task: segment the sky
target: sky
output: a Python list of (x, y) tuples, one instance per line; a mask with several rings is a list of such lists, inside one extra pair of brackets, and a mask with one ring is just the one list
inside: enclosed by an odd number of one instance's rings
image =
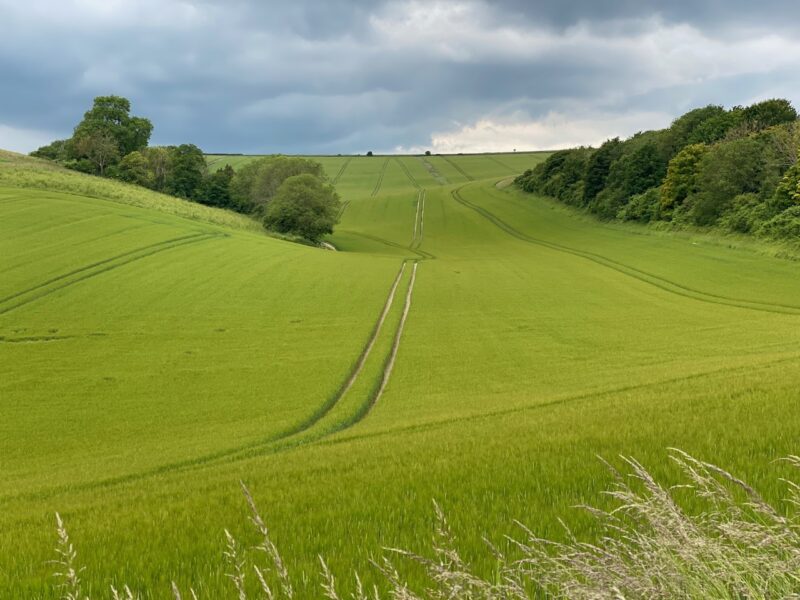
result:
[(207, 152), (326, 154), (376, 152), (467, 152), (552, 149), (601, 142), (607, 138), (665, 126), (687, 110), (712, 103), (730, 106), (775, 97), (787, 97), (800, 109), (800, 2), (764, 0), (452, 0), (296, 0), (278, 2), (261, 0), (0, 0), (0, 148), (27, 152), (54, 139), (68, 137), (96, 95), (118, 94), (131, 99), (133, 114), (150, 118), (155, 126), (151, 144), (195, 143)]

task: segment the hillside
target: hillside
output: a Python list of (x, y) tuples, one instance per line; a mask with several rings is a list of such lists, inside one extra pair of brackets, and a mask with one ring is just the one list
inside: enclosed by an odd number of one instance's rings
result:
[(792, 452), (800, 430), (798, 351), (800, 336), (800, 280), (796, 263), (706, 237), (670, 234), (582, 219), (551, 201), (498, 184), (547, 159), (547, 154), (321, 158), (345, 205), (331, 241), (340, 251), (328, 252), (266, 237), (245, 217), (52, 167), (5, 152), (0, 157), (0, 392), (5, 412), (0, 424), (0, 547), (16, 550), (0, 553), (0, 587), (12, 597), (57, 597), (52, 588), (53, 512), (65, 516), (93, 590), (125, 582), (148, 598), (167, 598), (171, 579), (213, 599), (230, 585), (221, 560), (226, 526), (252, 545), (238, 481), (248, 483), (292, 571), (298, 598), (318, 598), (317, 554), (344, 576), (357, 569), (370, 585), (380, 580), (368, 563), (385, 545), (421, 549), (430, 537), (433, 498), (446, 510), (467, 557), (487, 576), (496, 566), (481, 537), (500, 543), (518, 518), (544, 536), (562, 537), (561, 517), (583, 538), (599, 533), (573, 505), (598, 502), (611, 477), (595, 456), (632, 455), (651, 465), (660, 463), (666, 447), (678, 447), (726, 465), (777, 500), (785, 491), (761, 466)]

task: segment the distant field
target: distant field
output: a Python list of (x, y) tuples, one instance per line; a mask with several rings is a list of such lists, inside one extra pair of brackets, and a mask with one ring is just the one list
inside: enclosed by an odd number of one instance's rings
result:
[[(496, 566), (481, 537), (500, 543), (518, 518), (546, 537), (564, 536), (559, 516), (582, 538), (599, 534), (575, 504), (601, 504), (611, 476), (595, 456), (634, 455), (668, 481), (676, 474), (659, 465), (671, 445), (726, 466), (776, 500), (785, 494), (775, 475), (787, 467), (764, 468), (771, 460), (796, 452), (800, 426), (800, 279), (797, 265), (718, 238), (670, 234), (583, 219), (553, 202), (495, 185), (546, 158), (546, 153), (497, 155), (330, 157), (320, 159), (345, 202), (339, 226), (329, 240), (341, 251), (328, 252), (269, 238), (238, 216), (220, 211), (192, 214), (193, 206), (139, 194), (135, 187), (93, 188), (94, 180), (0, 154), (0, 558), (0, 588), (10, 597), (57, 597), (52, 589), (53, 512), (65, 516), (93, 589), (126, 582), (149, 598), (167, 598), (170, 580), (194, 585), (202, 598), (218, 598), (229, 583), (220, 560), (225, 526), (250, 545), (246, 510), (237, 487), (242, 479), (252, 490), (292, 571), (299, 598), (318, 598), (317, 554), (325, 556), (349, 594), (354, 568), (371, 584), (380, 580), (368, 563), (385, 545), (425, 550), (432, 528), (432, 498), (446, 510), (466, 557), (488, 576)], [(208, 157), (210, 167), (240, 166), (252, 157)]]

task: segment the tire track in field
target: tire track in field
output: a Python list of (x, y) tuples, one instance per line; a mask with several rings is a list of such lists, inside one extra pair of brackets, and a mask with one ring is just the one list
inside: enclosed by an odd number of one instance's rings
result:
[(452, 166), (462, 175), (469, 181), (473, 181), (476, 179), (470, 175), (459, 165), (454, 161), (448, 157), (444, 155), (440, 156)]
[(207, 233), (183, 237), (153, 245), (87, 266), (65, 275), (60, 276), (41, 284), (3, 299), (2, 303), (19, 300), (9, 306), (0, 307), (0, 316), (58, 291), (123, 266), (153, 255), (176, 248), (212, 239), (228, 237), (228, 234), (214, 233)]
[(337, 214), (337, 220), (340, 220), (345, 211), (349, 205), (350, 204), (350, 200), (345, 200), (342, 204)]
[(433, 164), (424, 157), (419, 157), (423, 164), (426, 169), (437, 182), (441, 185), (446, 185), (450, 182), (437, 170)]
[(577, 249), (557, 243), (539, 239), (520, 232), (486, 209), (463, 198), (459, 188), (451, 192), (453, 198), (459, 203), (476, 212), (513, 237), (525, 242), (580, 257), (670, 293), (703, 302), (765, 312), (794, 315), (800, 315), (800, 307), (791, 305), (753, 301), (705, 292), (683, 285), (594, 253)]
[(414, 228), (412, 236), (412, 241), (409, 247), (412, 251), (418, 248), (421, 244), (423, 236), (424, 218), (424, 204), (426, 195), (426, 191), (424, 188), (419, 190), (417, 201), (417, 208), (415, 216)]
[(382, 165), (380, 173), (378, 179), (374, 188), (371, 194), (372, 197), (376, 196), (380, 189), (383, 181), (386, 169), (390, 160), (390, 157), (387, 157)]
[[(352, 418), (332, 430), (324, 432), (321, 436), (308, 439), (292, 439), (309, 430), (333, 410), (338, 403), (353, 386), (361, 373), (374, 347), (393, 304), (397, 291), (408, 261), (404, 260), (391, 286), (383, 307), (364, 348), (348, 374), (347, 378), (334, 393), (315, 412), (299, 423), (264, 439), (237, 447), (219, 451), (203, 456), (162, 465), (145, 471), (87, 483), (75, 486), (58, 486), (49, 489), (18, 495), (10, 495), (0, 498), (0, 502), (23, 498), (38, 498), (52, 496), (66, 489), (85, 490), (102, 488), (125, 484), (160, 475), (202, 467), (221, 461), (231, 462), (253, 456), (254, 451), (280, 451), (315, 441), (352, 425), (357, 421)], [(368, 412), (363, 405), (355, 415)], [(394, 340), (399, 340), (396, 332)], [(405, 301), (409, 302), (408, 292)]]
[(418, 256), (420, 260), (436, 259), (436, 256), (428, 252), (407, 246), (369, 234), (348, 230), (340, 230), (340, 231), (377, 242), (391, 247), (403, 250), (409, 250)]
[(422, 189), (418, 182), (408, 168), (399, 157), (395, 157), (396, 162), (398, 163), (412, 184), (416, 189)]
[(334, 440), (318, 440), (319, 445), (335, 445), (363, 439), (368, 439), (401, 433), (418, 432), (433, 430), (459, 423), (474, 421), (513, 414), (551, 408), (562, 405), (566, 405), (587, 400), (669, 385), (742, 371), (758, 372), (785, 363), (796, 363), (800, 358), (800, 354), (768, 361), (753, 365), (744, 365), (733, 367), (728, 367), (677, 377), (602, 390), (587, 392), (535, 404), (530, 404), (491, 411), (483, 412), (451, 418), (434, 420), (430, 422), (393, 428), (384, 430), (340, 437)]
[(492, 155), (487, 155), (488, 158), (511, 173), (515, 173), (518, 172), (517, 170), (512, 168), (504, 163), (494, 156)]
[(342, 176), (353, 157), (347, 157), (347, 158), (342, 165), (332, 180), (332, 185), (336, 185)]

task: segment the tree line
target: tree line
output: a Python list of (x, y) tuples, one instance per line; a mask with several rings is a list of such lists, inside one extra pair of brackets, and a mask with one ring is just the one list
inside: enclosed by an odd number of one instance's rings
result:
[(102, 96), (94, 99), (93, 106), (87, 111), (69, 139), (55, 141), (32, 152), (32, 156), (56, 161), (68, 168), (89, 174), (115, 179), (195, 202), (248, 214), (262, 222), (266, 228), (317, 242), (326, 234), (333, 232), (340, 206), (339, 197), (327, 180), (322, 165), (314, 161), (295, 157), (269, 156), (251, 162), (237, 172), (229, 165), (214, 172), (209, 172), (203, 151), (193, 143), (174, 146), (148, 146), (154, 125), (148, 119), (131, 115), (130, 100), (117, 96)]
[(771, 99), (745, 107), (737, 106), (730, 109), (712, 105), (690, 111), (678, 118), (667, 129), (639, 132), (627, 140), (609, 139), (598, 148), (582, 147), (554, 152), (547, 160), (519, 176), (515, 181), (524, 191), (551, 196), (569, 205), (584, 209), (603, 219), (645, 222), (664, 222), (721, 228), (731, 232), (753, 234), (776, 239), (800, 239), (800, 163), (797, 158), (800, 145), (800, 125), (797, 112), (787, 99)]

